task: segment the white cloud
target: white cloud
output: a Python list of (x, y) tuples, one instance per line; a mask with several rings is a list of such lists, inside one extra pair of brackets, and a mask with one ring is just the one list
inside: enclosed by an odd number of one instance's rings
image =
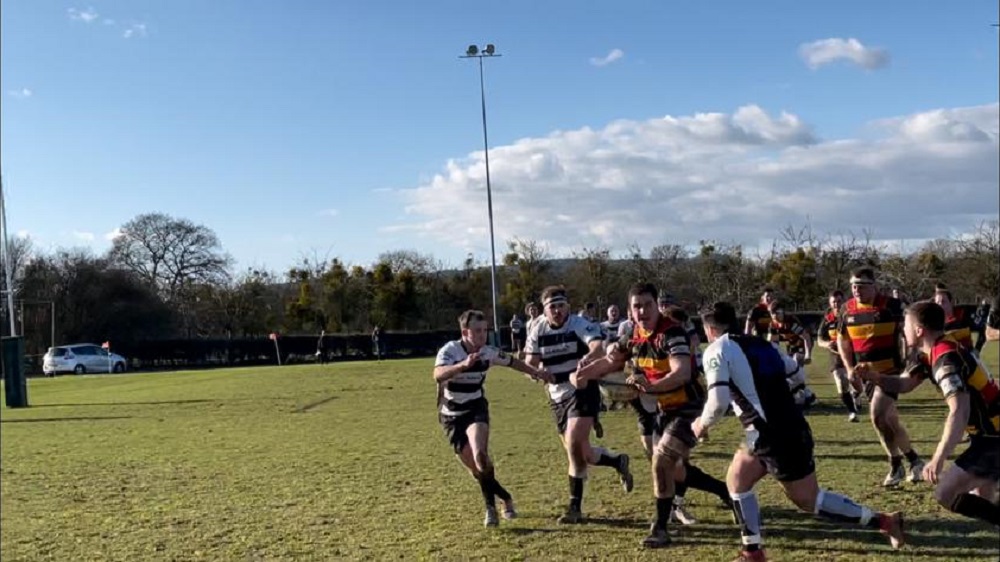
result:
[(874, 47), (867, 47), (855, 38), (844, 39), (840, 38), (828, 38), (800, 45), (799, 54), (809, 67), (815, 69), (839, 60), (846, 60), (871, 71), (888, 65), (890, 58), (889, 53), (885, 49)]
[(22, 239), (29, 238), (30, 236), (30, 232), (26, 230), (20, 230), (16, 232), (16, 237)]
[[(517, 237), (539, 241), (558, 253), (600, 245), (622, 250), (634, 241), (646, 248), (662, 243), (695, 244), (703, 238), (754, 245), (776, 237), (781, 226), (809, 221), (817, 232), (860, 232), (871, 227), (879, 238), (894, 240), (932, 239), (1000, 214), (996, 185), (1000, 180), (999, 105), (984, 106), (936, 110), (877, 121), (875, 138), (818, 139), (804, 120), (793, 114), (772, 115), (751, 104), (728, 114), (712, 113), (611, 123), (600, 129), (561, 130), (540, 138), (526, 138), (489, 151), (497, 242)], [(489, 250), (483, 153), (479, 150), (460, 160), (450, 160), (439, 174), (415, 188), (401, 191), (412, 221), (384, 229), (483, 255)]]
[(18, 90), (12, 90), (8, 91), (8, 94), (13, 97), (19, 99), (25, 99), (31, 97), (33, 94), (32, 90), (28, 88), (22, 88)]
[(123, 32), (123, 38), (127, 39), (135, 37), (145, 37), (147, 34), (147, 29), (146, 24), (142, 23), (136, 23), (128, 26)]
[(92, 232), (77, 231), (73, 231), (73, 236), (79, 240), (87, 242), (92, 242), (95, 240), (95, 236)]
[(108, 241), (113, 241), (124, 234), (120, 227), (117, 227), (111, 231), (104, 234), (104, 239)]
[(99, 18), (99, 14), (91, 7), (82, 10), (74, 8), (68, 8), (67, 13), (70, 19), (76, 21), (80, 21), (89, 24), (95, 21)]
[(608, 65), (621, 59), (624, 57), (624, 53), (621, 49), (615, 48), (610, 51), (605, 57), (593, 57), (589, 59), (591, 65), (602, 67)]
[(328, 208), (330, 209), (325, 209), (318, 212), (318, 216), (331, 217), (335, 217), (339, 215), (339, 210), (332, 208)]

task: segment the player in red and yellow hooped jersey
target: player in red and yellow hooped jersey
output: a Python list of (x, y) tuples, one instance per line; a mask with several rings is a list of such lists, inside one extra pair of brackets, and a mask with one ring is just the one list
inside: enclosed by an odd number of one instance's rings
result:
[(938, 283), (935, 288), (933, 301), (945, 311), (945, 333), (957, 341), (967, 349), (974, 349), (972, 338), (973, 326), (970, 316), (966, 315), (964, 309), (955, 308), (952, 294), (944, 284)]
[(775, 300), (775, 295), (773, 289), (769, 288), (765, 288), (761, 297), (760, 302), (748, 312), (745, 326), (744, 333), (748, 335), (756, 335), (762, 337), (767, 338), (771, 319), (768, 308), (771, 302)]
[(773, 344), (778, 345), (785, 343), (788, 355), (794, 359), (800, 368), (794, 373), (787, 377), (789, 387), (798, 405), (807, 410), (816, 400), (816, 395), (807, 387), (805, 372), (803, 366), (811, 363), (812, 337), (795, 315), (786, 315), (783, 303), (779, 300), (774, 300), (767, 306), (771, 319), (767, 337)]
[[(873, 268), (861, 267), (852, 272), (851, 281), (852, 297), (841, 308), (838, 321), (838, 347), (850, 381), (856, 380), (854, 369), (860, 364), (883, 375), (899, 375), (902, 365), (899, 343), (903, 315), (902, 306), (899, 300), (879, 294)], [(895, 394), (873, 385), (866, 385), (865, 391), (870, 401), (870, 417), (883, 447), (889, 456), (890, 470), (882, 485), (887, 487), (898, 486), (907, 475), (903, 467), (903, 456), (911, 463), (908, 478), (912, 483), (922, 479), (923, 462), (911, 446), (909, 435), (899, 418)]]
[(858, 421), (857, 415), (859, 407), (858, 400), (860, 392), (860, 384), (856, 387), (847, 381), (847, 373), (837, 345), (837, 337), (838, 313), (844, 302), (844, 293), (838, 289), (829, 293), (828, 299), (829, 307), (822, 320), (818, 332), (819, 344), (830, 352), (829, 357), (830, 374), (833, 376), (839, 396), (849, 412), (848, 420), (853, 423)]
[[(924, 479), (936, 484), (935, 497), (941, 505), (953, 512), (1000, 526), (1000, 507), (990, 501), (1000, 478), (1000, 388), (976, 356), (945, 332), (946, 315), (942, 307), (930, 301), (923, 301), (910, 306), (906, 312), (904, 330), (907, 343), (920, 353), (920, 361), (902, 377), (889, 377), (861, 368), (858, 375), (890, 391), (901, 393), (910, 392), (928, 377), (939, 388), (949, 406), (949, 413), (935, 454), (923, 470)], [(952, 466), (943, 471), (944, 464), (960, 442), (963, 432), (970, 434), (969, 447), (957, 457)]]
[(574, 384), (583, 383), (623, 369), (627, 361), (632, 360), (639, 372), (629, 378), (629, 382), (638, 385), (642, 391), (658, 395), (657, 429), (661, 436), (654, 446), (652, 466), (656, 513), (649, 535), (641, 543), (647, 548), (667, 547), (671, 542), (667, 529), (675, 492), (675, 474), (697, 443), (691, 425), (704, 406), (705, 388), (695, 370), (688, 336), (681, 324), (661, 314), (658, 305), (658, 291), (651, 283), (641, 283), (633, 286), (628, 293), (630, 311), (636, 326), (631, 334), (625, 334), (607, 350), (607, 357), (580, 368), (574, 376)]

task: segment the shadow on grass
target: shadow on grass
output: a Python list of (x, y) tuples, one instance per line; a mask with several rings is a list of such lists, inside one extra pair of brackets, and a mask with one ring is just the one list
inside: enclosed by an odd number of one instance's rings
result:
[(304, 413), (315, 408), (337, 399), (337, 396), (330, 396), (325, 398), (305, 405), (295, 409), (292, 413)]
[(71, 421), (88, 421), (105, 420), (130, 419), (134, 416), (73, 416), (75, 417), (53, 418), (35, 418), (27, 419), (5, 420), (0, 420), (1, 424), (14, 423), (54, 422)]

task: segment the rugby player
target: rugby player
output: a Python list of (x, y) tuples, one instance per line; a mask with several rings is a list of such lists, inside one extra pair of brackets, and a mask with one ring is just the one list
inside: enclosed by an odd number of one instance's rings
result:
[(747, 314), (746, 322), (744, 330), (744, 334), (751, 335), (755, 335), (766, 338), (771, 319), (768, 309), (768, 307), (775, 298), (774, 290), (768, 287), (764, 289), (759, 303), (752, 308)]
[(843, 304), (844, 298), (843, 291), (835, 290), (829, 293), (828, 299), (829, 307), (822, 320), (817, 336), (821, 346), (829, 350), (830, 373), (834, 379), (837, 391), (843, 403), (849, 412), (848, 421), (854, 423), (858, 422), (858, 416), (860, 393), (847, 379), (846, 369), (839, 353), (839, 348), (837, 342), (837, 327), (839, 310)]
[(943, 283), (936, 283), (933, 301), (945, 311), (945, 333), (950, 336), (967, 349), (974, 350), (972, 335), (974, 327), (970, 317), (966, 314), (964, 309), (955, 307), (951, 291)]
[(808, 408), (816, 402), (816, 395), (807, 387), (804, 366), (811, 363), (812, 337), (796, 316), (786, 314), (783, 303), (779, 300), (775, 299), (768, 304), (768, 309), (771, 319), (768, 329), (767, 336), (772, 343), (779, 346), (783, 341), (787, 347), (787, 354), (795, 360), (799, 367), (788, 379), (788, 383), (799, 407)]

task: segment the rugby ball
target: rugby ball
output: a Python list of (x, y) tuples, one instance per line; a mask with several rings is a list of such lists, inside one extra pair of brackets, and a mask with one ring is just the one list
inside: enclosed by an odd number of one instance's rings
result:
[(603, 397), (606, 402), (628, 402), (638, 397), (639, 393), (637, 388), (633, 386), (625, 384), (626, 376), (625, 372), (616, 372), (607, 375), (600, 380), (600, 391)]

